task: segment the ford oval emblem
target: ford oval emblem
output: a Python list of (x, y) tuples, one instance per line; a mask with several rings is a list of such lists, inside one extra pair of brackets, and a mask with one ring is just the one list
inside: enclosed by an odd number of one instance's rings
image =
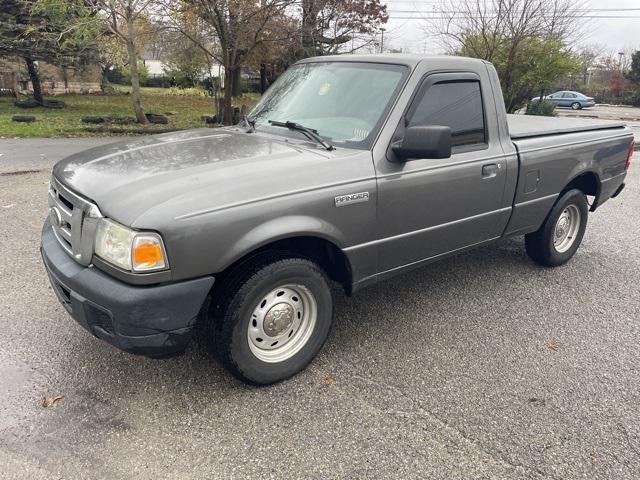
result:
[(60, 228), (61, 227), (63, 222), (60, 210), (57, 207), (53, 206), (50, 209), (49, 215), (52, 225), (58, 228)]

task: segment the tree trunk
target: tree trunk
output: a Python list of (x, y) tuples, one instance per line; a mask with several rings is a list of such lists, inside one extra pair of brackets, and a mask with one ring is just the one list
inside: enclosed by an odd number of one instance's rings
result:
[(507, 112), (512, 114), (515, 109), (514, 101), (516, 96), (514, 92), (512, 92), (512, 83), (513, 73), (515, 66), (517, 53), (520, 43), (520, 41), (513, 40), (508, 55), (503, 78), (500, 78), (501, 84), (503, 89)]
[(29, 76), (32, 84), (34, 97), (35, 101), (42, 105), (43, 103), (43, 98), (42, 89), (37, 66), (34, 60), (30, 57), (25, 57), (24, 59), (27, 67)]
[(305, 56), (314, 56), (318, 54), (318, 51), (315, 39), (315, 35), (317, 27), (318, 5), (318, 0), (303, 0), (302, 5), (302, 46)]
[(10, 79), (10, 87), (12, 90), (16, 101), (20, 101), (20, 96), (18, 90), (18, 85), (16, 72), (11, 72), (9, 73)]
[[(131, 76), (132, 96), (135, 114), (137, 122), (141, 124), (148, 124), (148, 121), (145, 115), (141, 102), (139, 74), (137, 62), (137, 58), (135, 46), (130, 36), (127, 40), (127, 48), (129, 60), (129, 64)], [(128, 32), (132, 32), (131, 28)]]
[(109, 82), (107, 76), (108, 72), (108, 68), (108, 66), (101, 67), (101, 71), (100, 86), (101, 92), (104, 93), (106, 92), (109, 85)]
[(241, 95), (241, 66), (237, 66), (231, 71), (231, 75), (232, 95), (234, 97)]
[(267, 77), (266, 66), (263, 62), (260, 67), (260, 88), (261, 94), (264, 94), (267, 88)]
[(224, 93), (224, 100), (223, 123), (225, 125), (232, 125), (233, 123), (232, 94), (233, 92), (232, 83), (232, 76), (233, 68), (229, 65), (225, 65)]

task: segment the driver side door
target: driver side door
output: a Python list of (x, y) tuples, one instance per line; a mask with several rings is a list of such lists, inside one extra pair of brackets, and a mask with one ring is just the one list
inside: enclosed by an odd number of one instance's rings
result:
[(476, 73), (432, 73), (424, 79), (397, 130), (401, 137), (403, 129), (412, 126), (449, 126), (452, 131), (452, 154), (450, 158), (410, 160), (399, 164), (382, 160), (377, 165), (378, 187), (379, 263), (380, 274), (419, 264), (446, 254), (488, 241), (499, 237), (507, 222), (511, 208), (503, 203), (507, 174), (507, 159), (497, 134), (497, 119), (494, 111), (488, 116), (486, 112), (486, 104), (493, 100), (490, 84), (486, 85)]

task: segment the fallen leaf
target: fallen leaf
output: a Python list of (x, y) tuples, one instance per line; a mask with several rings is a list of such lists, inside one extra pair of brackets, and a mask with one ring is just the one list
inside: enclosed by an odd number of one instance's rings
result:
[(550, 350), (556, 351), (560, 348), (560, 344), (556, 343), (551, 343), (547, 345), (547, 348), (552, 349)]
[(45, 408), (51, 407), (55, 405), (58, 401), (64, 398), (64, 396), (62, 395), (57, 395), (59, 396), (50, 397), (46, 397), (43, 399), (42, 406)]
[(335, 385), (337, 382), (336, 378), (331, 376), (325, 376), (324, 378), (323, 376), (323, 381), (329, 385)]

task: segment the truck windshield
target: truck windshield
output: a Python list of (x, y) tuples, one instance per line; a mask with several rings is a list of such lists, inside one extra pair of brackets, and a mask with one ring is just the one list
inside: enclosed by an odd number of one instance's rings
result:
[(369, 148), (393, 100), (399, 91), (408, 72), (408, 67), (399, 65), (347, 62), (325, 62), (321, 63), (306, 63), (294, 66), (285, 72), (270, 88), (249, 115), (252, 123), (258, 128), (268, 129), (274, 133), (295, 136), (301, 133), (274, 127), (269, 122), (293, 122), (313, 130), (332, 144), (344, 144), (353, 148)]

